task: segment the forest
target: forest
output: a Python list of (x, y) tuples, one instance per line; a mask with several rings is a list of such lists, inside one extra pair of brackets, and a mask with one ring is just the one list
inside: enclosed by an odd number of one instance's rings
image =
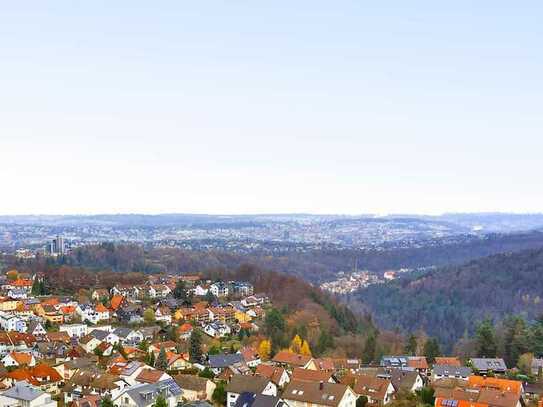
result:
[(346, 301), (352, 308), (371, 313), (379, 325), (387, 329), (395, 329), (402, 332), (419, 329), (425, 331), (428, 335), (438, 337), (441, 343), (450, 348), (459, 339), (474, 332), (477, 323), (488, 318), (498, 321), (509, 315), (520, 315), (528, 321), (532, 321), (543, 313), (543, 305), (541, 298), (543, 291), (543, 249), (537, 249), (505, 254), (495, 255), (472, 261), (460, 266), (451, 266), (432, 270), (421, 275), (399, 279), (390, 283), (371, 286), (361, 290), (348, 297)]

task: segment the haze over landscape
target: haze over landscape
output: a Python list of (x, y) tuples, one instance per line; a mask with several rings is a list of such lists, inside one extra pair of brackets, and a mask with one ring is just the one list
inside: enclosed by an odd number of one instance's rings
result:
[(34, 1), (0, 3), (0, 407), (523, 407), (543, 407), (543, 196), (541, 162), (543, 147), (543, 4), (534, 1), (370, 2), (335, 1), (259, 2)]

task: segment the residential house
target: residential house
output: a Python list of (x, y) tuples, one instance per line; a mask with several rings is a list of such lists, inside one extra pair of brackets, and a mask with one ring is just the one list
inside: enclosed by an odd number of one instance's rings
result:
[(478, 376), (473, 375), (468, 378), (468, 385), (470, 388), (485, 389), (491, 389), (500, 391), (505, 392), (511, 392), (515, 394), (520, 397), (523, 392), (523, 384), (521, 381), (504, 379), (494, 377), (490, 377)]
[(373, 406), (384, 406), (392, 401), (395, 389), (390, 380), (381, 378), (364, 375), (356, 375), (348, 374), (342, 378), (341, 383), (350, 385), (357, 397), (365, 396), (368, 401), (368, 405)]
[(177, 328), (177, 333), (180, 339), (184, 340), (188, 340), (191, 336), (193, 331), (193, 328), (191, 324), (187, 323), (183, 323), (182, 325)]
[(228, 285), (221, 281), (214, 283), (210, 285), (209, 289), (214, 296), (219, 298), (228, 296), (229, 292), (228, 287)]
[(45, 329), (41, 323), (37, 320), (33, 320), (28, 323), (27, 333), (36, 336), (41, 337), (45, 335), (47, 333)]
[(31, 353), (11, 352), (2, 358), (2, 363), (4, 367), (14, 367), (27, 366), (31, 367), (36, 365), (36, 361), (34, 357)]
[(227, 395), (226, 407), (234, 407), (240, 395), (245, 392), (250, 392), (256, 394), (260, 394), (273, 396), (277, 396), (277, 386), (267, 378), (260, 376), (247, 376), (235, 375), (230, 380), (226, 387)]
[(472, 371), (471, 368), (461, 366), (441, 365), (434, 365), (432, 372), (432, 380), (436, 380), (446, 378), (455, 378), (464, 380), (468, 380), (468, 377), (472, 375)]
[(247, 282), (231, 281), (228, 284), (228, 292), (230, 295), (241, 296), (249, 296), (253, 295), (254, 289), (253, 290), (253, 285)]
[(158, 322), (164, 322), (167, 324), (171, 324), (172, 320), (172, 315), (171, 311), (168, 307), (164, 306), (159, 306), (155, 311), (155, 320)]
[(110, 295), (109, 291), (106, 289), (94, 289), (91, 295), (92, 300), (97, 302), (102, 300), (103, 299), (109, 299)]
[(66, 332), (70, 338), (80, 338), (88, 334), (88, 326), (85, 324), (64, 324), (59, 326), (59, 332)]
[(141, 369), (140, 373), (136, 376), (135, 381), (139, 383), (156, 383), (167, 380), (172, 378), (170, 375), (160, 370), (155, 369), (150, 367)]
[(209, 286), (203, 285), (197, 285), (193, 290), (194, 295), (197, 296), (206, 296), (209, 290)]
[(279, 396), (272, 396), (247, 392), (241, 394), (236, 402), (235, 407), (280, 407), (287, 406)]
[(387, 370), (387, 373), (377, 376), (383, 378), (390, 379), (396, 391), (397, 392), (402, 390), (410, 393), (414, 393), (424, 387), (424, 382), (423, 378), (419, 372), (413, 370), (409, 370), (398, 368)]
[(120, 342), (121, 340), (118, 335), (114, 332), (110, 332), (106, 330), (94, 329), (90, 331), (89, 336), (93, 337), (101, 342), (105, 342), (114, 345)]
[(471, 367), (480, 374), (487, 374), (491, 372), (497, 374), (505, 374), (507, 370), (507, 367), (503, 359), (499, 358), (472, 358), (470, 361)]
[(250, 368), (254, 368), (261, 364), (261, 360), (258, 354), (254, 348), (252, 347), (247, 346), (242, 348), (241, 348), (239, 352), (242, 356), (244, 361)]
[(315, 370), (316, 368), (315, 364), (312, 357), (307, 355), (303, 355), (294, 353), (287, 350), (284, 350), (279, 352), (274, 356), (273, 361), (277, 365), (285, 367), (292, 370), (293, 368), (298, 367)]
[(292, 380), (300, 380), (320, 382), (337, 383), (331, 371), (305, 369), (298, 367), (293, 369), (291, 377)]
[(284, 368), (271, 365), (267, 364), (259, 364), (256, 368), (255, 375), (266, 377), (274, 383), (279, 387), (283, 388), (290, 380), (290, 378), (288, 374)]
[(7, 390), (0, 393), (0, 405), (12, 407), (16, 406), (25, 407), (57, 407), (57, 402), (51, 399), (51, 395), (38, 389), (38, 388), (22, 381), (19, 382), (15, 383), (15, 385)]
[(6, 314), (0, 314), (0, 325), (4, 331), (13, 331), (22, 333), (27, 332), (27, 324), (25, 320), (19, 316)]
[(163, 298), (167, 297), (171, 292), (171, 290), (167, 285), (161, 284), (157, 284), (159, 285), (150, 285), (147, 291), (149, 297), (154, 298), (158, 297)]
[(123, 345), (138, 345), (144, 339), (142, 333), (138, 330), (129, 328), (119, 327), (113, 331), (113, 334), (117, 335)]
[(217, 385), (212, 381), (206, 378), (200, 377), (193, 375), (179, 374), (174, 377), (174, 379), (183, 392), (183, 398), (188, 401), (203, 400), (212, 400), (212, 395)]
[(349, 386), (342, 384), (316, 382), (297, 380), (292, 380), (287, 386), (282, 395), (282, 397), (289, 407), (306, 407), (310, 405), (313, 407), (327, 406), (328, 407), (355, 407), (357, 396)]
[(226, 368), (234, 365), (238, 363), (243, 363), (243, 358), (241, 354), (218, 354), (216, 355), (208, 355), (209, 360), (208, 363), (210, 368), (216, 375), (222, 372)]
[(183, 393), (177, 384), (173, 379), (168, 379), (160, 382), (149, 384), (142, 384), (128, 387), (113, 399), (114, 404), (123, 407), (149, 407), (153, 406), (158, 396), (162, 396), (165, 400), (168, 407), (176, 407), (178, 402), (182, 399)]
[(86, 394), (97, 394), (103, 397), (110, 397), (113, 401), (125, 388), (129, 387), (125, 381), (116, 376), (110, 374), (88, 370), (80, 370), (73, 375), (63, 388), (64, 398), (64, 402), (68, 403), (81, 397)]
[(28, 295), (28, 293), (25, 289), (17, 288), (13, 288), (8, 291), (8, 293), (7, 293), (9, 298), (21, 300), (19, 299), (26, 299)]
[(452, 366), (456, 366), (458, 367), (463, 365), (458, 357), (436, 357), (435, 360), (434, 365), (443, 365)]
[(214, 338), (220, 338), (229, 335), (231, 332), (231, 328), (227, 325), (223, 323), (219, 322), (213, 322), (204, 326), (204, 332), (208, 335)]
[(86, 351), (84, 352), (90, 353), (94, 352), (95, 348), (103, 342), (90, 334), (88, 334), (80, 339), (79, 341), (79, 345)]

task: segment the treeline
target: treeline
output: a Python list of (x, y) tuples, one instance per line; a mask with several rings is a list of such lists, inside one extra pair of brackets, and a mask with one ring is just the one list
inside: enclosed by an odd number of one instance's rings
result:
[(262, 268), (300, 277), (310, 282), (317, 283), (335, 278), (338, 272), (353, 270), (356, 262), (358, 269), (366, 269), (378, 272), (391, 269), (454, 265), (493, 254), (519, 251), (526, 249), (543, 247), (543, 232), (530, 232), (509, 235), (495, 234), (483, 237), (467, 236), (459, 242), (451, 243), (443, 243), (432, 241), (421, 247), (364, 250), (336, 249), (313, 250), (305, 252), (291, 251), (281, 251), (274, 253), (255, 251), (249, 254), (243, 254), (218, 250), (208, 251), (194, 251), (175, 248), (145, 248), (140, 245), (105, 243), (77, 248), (70, 255), (54, 259), (50, 258), (42, 260), (75, 267), (79, 267), (148, 273), (187, 273), (216, 268), (234, 269), (245, 263), (251, 263)]
[(543, 290), (543, 248), (511, 254), (501, 254), (473, 261), (462, 266), (455, 266), (430, 271), (421, 276), (410, 278), (403, 278), (387, 284), (371, 286), (350, 296), (346, 300), (353, 308), (373, 313), (380, 326), (389, 329), (397, 329), (404, 332), (420, 328), (432, 336), (438, 337), (441, 343), (450, 348), (459, 338), (473, 333), (477, 323), (487, 318), (499, 320), (506, 314), (518, 314), (530, 322), (543, 313), (543, 304), (541, 297)]

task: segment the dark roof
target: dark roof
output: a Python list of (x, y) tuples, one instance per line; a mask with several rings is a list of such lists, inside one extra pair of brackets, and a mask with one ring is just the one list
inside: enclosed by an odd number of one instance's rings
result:
[(472, 358), (471, 361), (474, 368), (481, 371), (493, 370), (496, 371), (504, 371), (508, 369), (503, 359), (499, 358)]
[(242, 362), (243, 359), (241, 354), (220, 354), (216, 355), (209, 355), (209, 366), (212, 368), (224, 368), (235, 364), (236, 363)]
[(95, 329), (89, 333), (89, 335), (101, 341), (103, 341), (109, 334), (109, 332), (103, 330)]
[(434, 365), (433, 372), (435, 375), (448, 376), (457, 376), (466, 377), (471, 376), (472, 372), (471, 368), (459, 366), (441, 365)]
[(279, 397), (259, 394), (248, 392), (243, 392), (238, 398), (236, 402), (235, 407), (275, 407), (279, 405), (283, 405)]

